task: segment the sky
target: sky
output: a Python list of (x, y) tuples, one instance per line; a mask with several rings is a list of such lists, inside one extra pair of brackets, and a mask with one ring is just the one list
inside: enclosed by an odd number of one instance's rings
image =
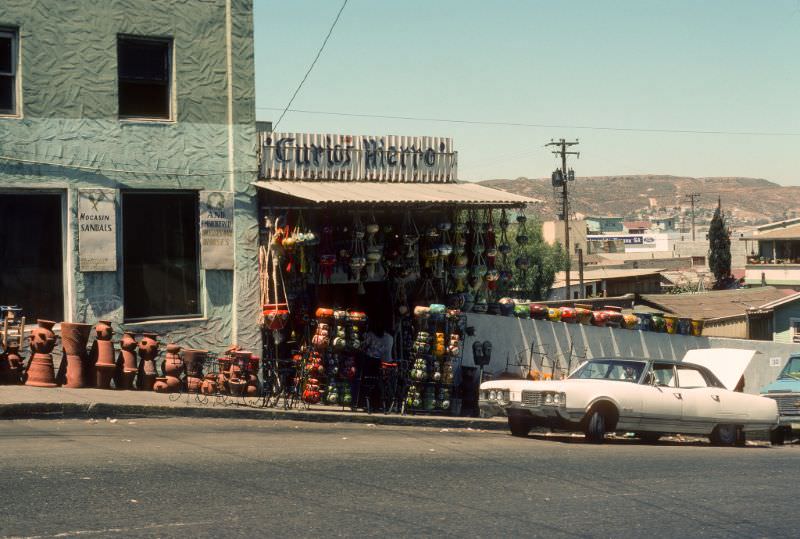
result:
[[(693, 177), (738, 176), (765, 178), (784, 185), (800, 184), (800, 0), (573, 0), (566, 2), (531, 0), (349, 0), (320, 58), (290, 108), (331, 113), (414, 117), (424, 121), (287, 112), (277, 131), (381, 135), (451, 136), (459, 153), (459, 179), (468, 181), (500, 178), (547, 177), (558, 164), (544, 144), (555, 138), (579, 139), (580, 158), (569, 161), (578, 177), (631, 174), (668, 174)], [(277, 121), (310, 65), (342, 4), (341, 0), (254, 0), (257, 119)], [(429, 119), (528, 124), (524, 126), (467, 124)], [(639, 129), (749, 133), (731, 134), (652, 132)]]

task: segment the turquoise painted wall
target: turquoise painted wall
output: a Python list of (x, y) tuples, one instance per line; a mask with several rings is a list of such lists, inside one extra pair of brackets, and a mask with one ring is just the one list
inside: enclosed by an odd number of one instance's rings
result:
[[(0, 26), (18, 27), (20, 41), (21, 115), (0, 121), (0, 190), (53, 189), (63, 194), (70, 238), (65, 238), (65, 319), (93, 322), (104, 317), (119, 325), (123, 319), (122, 276), (120, 272), (80, 273), (76, 252), (66, 252), (69, 245), (77, 246), (77, 189), (87, 187), (122, 189), (215, 189), (235, 191), (236, 271), (201, 271), (204, 319), (138, 324), (133, 328), (161, 332), (163, 343), (171, 340), (189, 346), (220, 350), (233, 341), (257, 351), (260, 339), (256, 324), (258, 299), (256, 196), (251, 183), (256, 177), (252, 0), (4, 0), (0, 5)], [(117, 118), (117, 67), (116, 44), (118, 34), (173, 37), (175, 120), (163, 122), (128, 122)], [(228, 66), (226, 17), (229, 13), (231, 25), (232, 122), (228, 114)], [(229, 172), (229, 134), (232, 138), (234, 174)], [(118, 268), (122, 268), (122, 241), (118, 226)], [(21, 163), (7, 157), (50, 164)]]
[(790, 324), (791, 318), (800, 319), (800, 302), (796, 301), (776, 308), (774, 313), (773, 322), (774, 342), (792, 343), (792, 334)]

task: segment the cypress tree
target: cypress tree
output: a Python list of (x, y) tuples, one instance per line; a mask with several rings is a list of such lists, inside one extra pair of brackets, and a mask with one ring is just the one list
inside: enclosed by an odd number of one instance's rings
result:
[(718, 289), (725, 288), (730, 280), (731, 270), (730, 232), (725, 223), (721, 208), (721, 200), (718, 198), (718, 205), (712, 218), (708, 234), (709, 242), (709, 265), (710, 269), (713, 273), (715, 280), (714, 288)]

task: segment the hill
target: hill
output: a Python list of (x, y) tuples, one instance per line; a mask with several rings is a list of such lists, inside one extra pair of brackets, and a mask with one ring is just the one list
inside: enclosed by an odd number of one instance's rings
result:
[[(709, 218), (720, 196), (724, 211), (730, 214), (734, 225), (757, 224), (800, 216), (800, 186), (783, 186), (764, 179), (737, 177), (696, 178), (661, 175), (629, 175), (618, 176), (578, 177), (570, 186), (571, 213), (582, 213), (586, 215), (620, 215), (630, 218), (644, 218), (655, 215), (674, 214), (684, 211), (690, 206), (686, 194), (701, 193), (696, 205), (697, 216), (702, 221), (703, 217)], [(530, 208), (543, 219), (553, 219), (558, 212), (559, 202), (549, 179), (518, 178), (487, 180), (480, 184), (543, 200), (542, 204)]]

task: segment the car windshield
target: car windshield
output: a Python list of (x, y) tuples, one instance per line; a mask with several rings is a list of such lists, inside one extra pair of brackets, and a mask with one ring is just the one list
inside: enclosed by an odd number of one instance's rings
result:
[(637, 383), (641, 377), (643, 371), (645, 367), (645, 362), (630, 360), (606, 359), (595, 359), (587, 362), (577, 369), (569, 378), (572, 379), (599, 379), (632, 382)]
[(789, 378), (793, 379), (800, 380), (800, 356), (792, 356), (784, 368), (779, 378)]

